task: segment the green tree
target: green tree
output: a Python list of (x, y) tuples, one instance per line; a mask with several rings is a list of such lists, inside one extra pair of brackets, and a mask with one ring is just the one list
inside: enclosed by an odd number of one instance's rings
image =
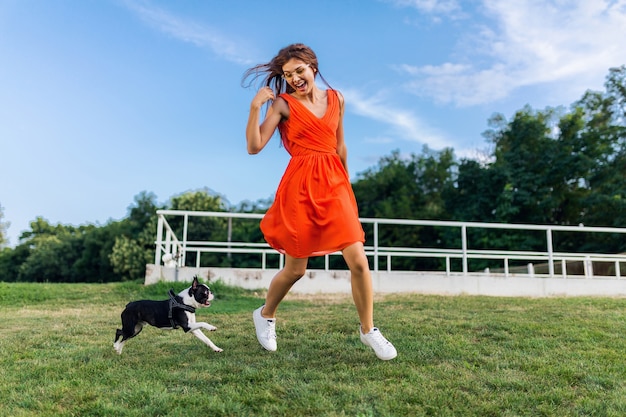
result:
[(383, 157), (378, 163), (377, 167), (369, 169), (358, 175), (353, 187), (359, 206), (360, 217), (443, 219), (448, 217), (443, 196), (444, 192), (450, 187), (454, 178), (454, 171), (456, 164), (453, 149), (447, 149), (437, 152), (424, 147), (420, 155), (411, 154), (407, 157), (402, 157), (399, 151), (393, 151), (391, 155)]
[[(226, 200), (220, 195), (215, 193), (207, 188), (194, 191), (189, 191), (173, 197), (170, 199), (169, 208), (173, 210), (192, 211), (214, 211), (218, 212), (229, 211), (229, 206)], [(186, 238), (188, 242), (200, 241), (204, 242), (209, 241), (227, 241), (228, 237), (228, 220), (224, 218), (214, 218), (195, 216), (189, 216), (187, 220), (187, 233)], [(206, 253), (200, 255), (202, 258), (201, 263), (205, 265), (224, 266), (230, 265), (230, 259), (222, 254), (216, 254)], [(167, 220), (179, 239), (183, 238), (185, 228), (184, 219), (181, 217), (175, 217)], [(187, 266), (196, 266), (196, 254), (188, 253), (185, 261)]]
[[(407, 157), (402, 157), (399, 151), (395, 151), (389, 156), (381, 158), (377, 166), (360, 174), (353, 186), (361, 217), (420, 219), (449, 219), (444, 196), (449, 189), (453, 188), (454, 172), (456, 165), (453, 151), (449, 148), (437, 153), (425, 147), (420, 155), (413, 154)], [(378, 235), (380, 246), (411, 247), (433, 246), (442, 244), (441, 231), (431, 227), (413, 227), (386, 225), (380, 228)], [(414, 268), (419, 269), (433, 268), (432, 261), (424, 259), (404, 259), (394, 262), (397, 267), (407, 268), (409, 263), (414, 262)]]
[(71, 282), (106, 282), (117, 281), (121, 279), (114, 271), (109, 256), (112, 250), (116, 238), (121, 232), (121, 223), (112, 221), (102, 226), (88, 225), (79, 227), (79, 232), (75, 236), (75, 244), (74, 248), (78, 255), (72, 269)]
[(31, 230), (23, 233), (20, 239), (21, 244), (16, 247), (16, 253), (21, 253), (24, 258), (19, 265), (17, 280), (32, 282), (106, 282), (116, 280), (108, 257), (113, 245), (116, 232), (117, 224), (112, 222), (104, 226), (88, 225), (78, 227), (51, 224), (42, 217), (37, 217), (31, 224)]
[(14, 248), (7, 247), (0, 249), (0, 281), (7, 282), (15, 282), (19, 280), (19, 270), (21, 265), (23, 264), (30, 254), (30, 248), (26, 245), (19, 245)]
[(412, 218), (416, 215), (414, 199), (419, 198), (420, 191), (417, 182), (415, 161), (413, 157), (409, 159), (402, 158), (397, 149), (389, 156), (385, 156), (380, 159), (377, 166), (358, 174), (357, 179), (353, 184), (353, 188), (359, 207), (360, 217), (397, 218)]
[(10, 222), (7, 222), (3, 221), (4, 217), (4, 208), (0, 203), (0, 249), (1, 249), (7, 246), (9, 242), (8, 239), (7, 235), (7, 231), (10, 226)]
[[(499, 172), (506, 181), (495, 204), (494, 220), (500, 222), (523, 223), (550, 223), (552, 208), (547, 206), (547, 198), (553, 190), (556, 180), (552, 175), (552, 162), (558, 152), (558, 143), (550, 136), (555, 114), (555, 110), (536, 111), (526, 106), (524, 109), (517, 112), (511, 121), (503, 126), (500, 118), (495, 120), (499, 125), (499, 129), (490, 134), (495, 145), (495, 161), (491, 168)], [(491, 121), (492, 126), (497, 124)]]
[(20, 265), (19, 272), (19, 281), (38, 282), (66, 282), (70, 276), (71, 265), (74, 261), (72, 247), (72, 243), (70, 239), (61, 235), (42, 235), (37, 238), (36, 247), (24, 262)]
[(506, 180), (502, 174), (488, 164), (482, 164), (472, 159), (462, 159), (459, 163), (455, 186), (447, 189), (444, 195), (446, 211), (450, 214), (450, 218), (458, 221), (479, 222), (495, 222), (495, 207), (494, 202), (499, 198), (501, 190), (506, 186)]
[[(625, 227), (626, 223), (626, 187), (623, 176), (626, 171), (626, 66), (611, 69), (605, 83), (605, 93), (587, 92), (580, 101), (575, 104), (575, 108), (582, 112), (586, 123), (580, 136), (588, 150), (586, 162), (589, 170), (585, 182), (589, 192), (579, 197), (583, 208), (580, 222), (587, 225)], [(606, 236), (586, 240), (582, 246), (582, 250), (589, 251), (609, 250), (621, 252), (626, 250), (626, 244), (621, 236)]]
[(116, 237), (110, 256), (109, 256), (114, 272), (124, 280), (130, 279), (131, 280), (144, 278), (145, 274), (146, 264), (151, 263), (153, 250), (151, 251), (147, 249), (145, 244), (136, 239), (133, 239), (125, 235)]
[(114, 273), (122, 280), (132, 280), (144, 278), (146, 264), (151, 263), (155, 252), (154, 241), (157, 225), (157, 211), (159, 207), (156, 201), (156, 196), (152, 193), (144, 191), (134, 197), (134, 204), (129, 207), (127, 218), (119, 222), (118, 232), (113, 238), (112, 248), (108, 256)]
[[(482, 207), (481, 211), (493, 221), (508, 223), (522, 223), (603, 226), (623, 226), (626, 222), (626, 190), (623, 184), (623, 174), (626, 162), (624, 126), (625, 80), (626, 68), (611, 69), (604, 92), (588, 92), (566, 112), (562, 109), (533, 110), (528, 106), (516, 113), (510, 122), (500, 115), (495, 115), (490, 121), (491, 129), (485, 134), (494, 145), (494, 160), (487, 168), (490, 174), (486, 178), (490, 188), (497, 191), (497, 196), (482, 188), (494, 203), (490, 210), (487, 201), (476, 202), (478, 193), (467, 193), (470, 208)], [(518, 231), (499, 237), (487, 231), (478, 239), (486, 244), (532, 250), (545, 247), (545, 238)], [(588, 238), (583, 241), (572, 235), (564, 235), (556, 243), (558, 250), (576, 250), (580, 251), (615, 250), (623, 246), (620, 239)], [(460, 170), (458, 185), (461, 192), (465, 172)]]

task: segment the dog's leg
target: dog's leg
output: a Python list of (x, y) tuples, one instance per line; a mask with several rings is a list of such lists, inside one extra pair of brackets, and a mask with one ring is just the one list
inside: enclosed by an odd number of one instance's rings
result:
[[(196, 329), (191, 330), (191, 333), (208, 346), (213, 350), (216, 352), (222, 352), (223, 350), (214, 344), (199, 328), (194, 328)], [(194, 323), (197, 324), (201, 324), (199, 323)]]
[(115, 347), (114, 348), (118, 354), (121, 354), (122, 346), (120, 346), (120, 340), (122, 337), (122, 331), (121, 329), (117, 329), (113, 347)]
[(123, 337), (123, 332), (121, 329), (117, 329), (114, 344), (113, 346), (115, 350), (118, 354), (121, 354), (122, 352), (123, 347), (125, 339)]
[(124, 343), (126, 342), (124, 341), (116, 341), (113, 346), (116, 352), (121, 355)]
[(192, 323), (188, 323), (189, 329), (192, 330), (203, 328), (209, 331), (214, 331), (218, 328), (214, 326), (205, 322), (194, 322)]
[(116, 352), (121, 355), (122, 351), (125, 341), (135, 336), (140, 333), (143, 327), (143, 323), (138, 323), (131, 328), (133, 329), (129, 329), (127, 324), (124, 329), (117, 329), (115, 342), (113, 346)]

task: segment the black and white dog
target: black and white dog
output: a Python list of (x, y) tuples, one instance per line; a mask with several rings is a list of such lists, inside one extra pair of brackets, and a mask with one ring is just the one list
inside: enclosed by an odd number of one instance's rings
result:
[(214, 344), (201, 330), (203, 328), (210, 331), (216, 331), (216, 326), (203, 322), (196, 322), (195, 312), (196, 308), (209, 307), (214, 297), (208, 286), (200, 283), (195, 276), (191, 286), (177, 294), (170, 290), (170, 299), (161, 301), (143, 300), (130, 302), (121, 314), (122, 329), (117, 329), (113, 346), (117, 353), (121, 354), (125, 342), (139, 334), (146, 323), (161, 329), (175, 329), (180, 327), (186, 332), (190, 332), (216, 352), (224, 351)]

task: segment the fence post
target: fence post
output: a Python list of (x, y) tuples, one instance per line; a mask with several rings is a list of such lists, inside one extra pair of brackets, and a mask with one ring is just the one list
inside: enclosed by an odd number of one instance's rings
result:
[(154, 264), (156, 265), (160, 265), (161, 259), (161, 247), (162, 243), (163, 225), (164, 220), (163, 215), (160, 214), (158, 215), (157, 232), (156, 247)]
[(464, 275), (468, 275), (468, 256), (467, 251), (468, 247), (467, 240), (467, 228), (465, 224), (461, 226), (462, 242), (462, 257), (463, 271)]
[[(232, 217), (228, 217), (227, 234), (227, 240), (228, 244), (227, 246), (230, 250), (231, 246), (232, 238)], [(227, 252), (227, 257), (229, 260), (232, 259), (232, 254), (231, 252)]]
[(373, 224), (374, 244), (374, 271), (378, 271), (379, 270), (378, 251), (378, 222), (375, 221)]
[(549, 274), (550, 278), (554, 277), (554, 267), (553, 250), (552, 233), (552, 229), (548, 227), (546, 231), (547, 239), (548, 260)]
[(183, 252), (182, 265), (186, 265), (187, 244), (188, 223), (188, 219), (189, 217), (187, 213), (185, 213), (183, 217), (183, 241), (182, 245), (183, 247)]
[(591, 278), (593, 275), (593, 264), (589, 256), (586, 256), (584, 262), (584, 269), (585, 277), (587, 278)]
[(165, 234), (165, 240), (164, 249), (166, 254), (172, 254), (172, 233), (170, 229), (168, 229)]

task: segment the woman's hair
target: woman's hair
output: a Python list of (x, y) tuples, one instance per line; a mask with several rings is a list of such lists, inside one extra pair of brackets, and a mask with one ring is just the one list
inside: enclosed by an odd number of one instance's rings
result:
[(281, 49), (275, 57), (268, 63), (256, 65), (245, 72), (242, 79), (242, 84), (245, 88), (251, 86), (254, 82), (260, 78), (262, 85), (271, 87), (277, 97), (283, 92), (290, 93), (295, 90), (282, 78), (283, 72), (282, 68), (290, 59), (295, 58), (309, 64), (317, 76), (317, 73), (326, 86), (331, 87), (321, 74), (319, 70), (317, 57), (311, 48), (301, 43), (295, 43)]

